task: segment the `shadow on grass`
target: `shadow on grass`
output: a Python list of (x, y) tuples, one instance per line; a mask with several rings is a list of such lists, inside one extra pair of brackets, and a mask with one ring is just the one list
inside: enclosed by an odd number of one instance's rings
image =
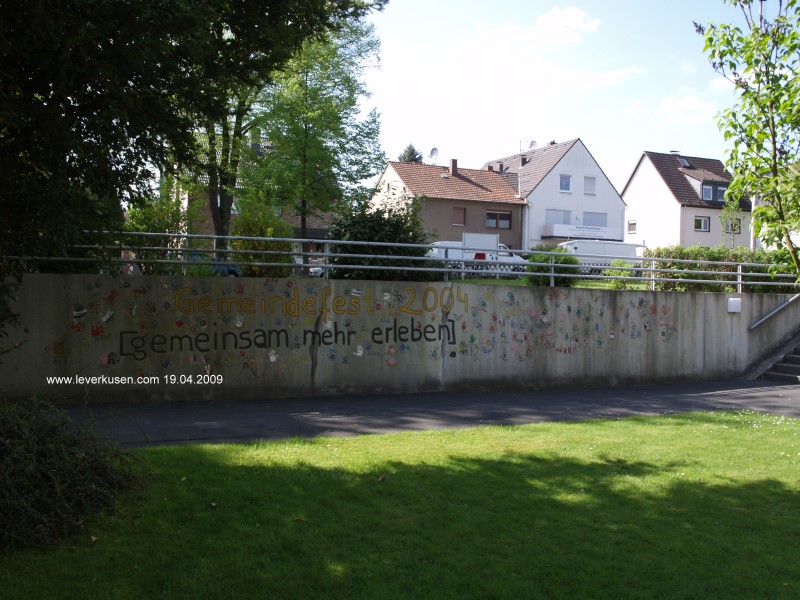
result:
[[(796, 597), (800, 590), (800, 494), (777, 481), (713, 485), (681, 478), (686, 464), (665, 465), (609, 459), (587, 462), (550, 455), (510, 454), (492, 460), (452, 457), (442, 464), (379, 463), (363, 473), (303, 464), (279, 465), (262, 460), (236, 465), (219, 449), (201, 446), (181, 449), (181, 460), (171, 463), (171, 449), (147, 451), (159, 468), (159, 481), (132, 513), (118, 516), (110, 525), (102, 556), (93, 548), (73, 550), (68, 562), (39, 563), (41, 556), (25, 554), (25, 569), (39, 574), (38, 589), (47, 582), (64, 597), (76, 597), (88, 591), (96, 597), (160, 597), (389, 598), (670, 598)], [(183, 482), (181, 468), (187, 459), (198, 467), (197, 475)], [(81, 581), (77, 563), (89, 573), (102, 573), (99, 581)], [(241, 460), (254, 446), (234, 455)]]

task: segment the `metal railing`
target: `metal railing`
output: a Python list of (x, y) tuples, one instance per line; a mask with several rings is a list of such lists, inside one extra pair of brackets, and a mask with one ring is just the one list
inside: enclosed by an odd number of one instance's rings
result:
[[(486, 278), (511, 279), (529, 276), (544, 277), (552, 288), (558, 278), (589, 280), (612, 280), (645, 286), (651, 290), (693, 288), (710, 286), (737, 292), (772, 290), (787, 293), (797, 292), (796, 275), (788, 272), (774, 273), (774, 265), (754, 263), (737, 263), (679, 259), (571, 254), (580, 264), (561, 264), (565, 253), (510, 249), (511, 253), (527, 259), (522, 269), (519, 261), (503, 260), (503, 251), (496, 248), (458, 248), (462, 255), (456, 260), (436, 258), (430, 245), (299, 238), (268, 238), (139, 232), (101, 232), (101, 243), (76, 245), (70, 256), (13, 256), (5, 259), (22, 261), (27, 270), (47, 270), (45, 265), (67, 263), (77, 271), (82, 264), (91, 272), (113, 269), (132, 274), (145, 273), (204, 274), (202, 267), (208, 267), (209, 274), (241, 275), (254, 268), (284, 270), (295, 276), (341, 277), (355, 271), (384, 271), (390, 280), (392, 272), (439, 274), (444, 280)], [(399, 255), (393, 251), (399, 248), (420, 250), (417, 256)], [(494, 258), (490, 260), (463, 257), (476, 254)], [(274, 249), (258, 249), (263, 244), (273, 244)], [(626, 264), (612, 265), (614, 260), (624, 260)]]

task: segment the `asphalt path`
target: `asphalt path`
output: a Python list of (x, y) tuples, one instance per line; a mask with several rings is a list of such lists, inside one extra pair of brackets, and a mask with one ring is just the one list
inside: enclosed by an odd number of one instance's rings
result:
[(317, 397), (294, 399), (237, 400), (126, 404), (103, 404), (64, 407), (77, 422), (90, 422), (98, 433), (128, 447), (170, 444), (236, 442), (322, 436), (347, 436), (424, 430), (463, 428), (492, 424), (504, 425), (664, 414), (702, 410), (749, 410), (800, 418), (800, 386), (762, 380), (737, 379), (725, 381), (680, 382), (672, 384), (598, 388), (559, 388), (518, 391), (439, 393), (421, 393), (394, 395)]

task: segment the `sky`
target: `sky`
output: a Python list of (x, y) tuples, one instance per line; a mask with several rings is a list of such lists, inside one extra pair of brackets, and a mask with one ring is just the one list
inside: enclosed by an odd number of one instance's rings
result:
[[(733, 86), (714, 71), (703, 52), (703, 38), (695, 32), (693, 22), (742, 23), (741, 12), (720, 0), (567, 0), (559, 4), (545, 0), (391, 0), (383, 12), (370, 17), (381, 43), (381, 66), (366, 75), (371, 96), (364, 105), (381, 113), (381, 144), (389, 159), (394, 161), (410, 142), (423, 154), (426, 163), (445, 165), (454, 157), (461, 168), (480, 168), (485, 162), (527, 150), (534, 141), (538, 146), (580, 138), (620, 193), (644, 151), (678, 151), (684, 155), (725, 160), (727, 147), (715, 115), (735, 102)], [(437, 160), (428, 157), (433, 148), (438, 148)]]

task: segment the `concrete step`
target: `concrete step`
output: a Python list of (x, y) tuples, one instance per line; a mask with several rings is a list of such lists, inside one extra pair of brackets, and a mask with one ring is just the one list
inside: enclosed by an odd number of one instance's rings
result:
[(761, 375), (761, 378), (766, 379), (786, 382), (795, 384), (800, 383), (800, 376), (788, 373), (772, 370), (768, 370)]
[(800, 375), (800, 364), (796, 364), (784, 362), (776, 363), (772, 368), (773, 371), (795, 375)]
[(797, 353), (797, 349), (793, 353), (785, 356), (782, 361), (784, 363), (800, 364), (800, 353)]

